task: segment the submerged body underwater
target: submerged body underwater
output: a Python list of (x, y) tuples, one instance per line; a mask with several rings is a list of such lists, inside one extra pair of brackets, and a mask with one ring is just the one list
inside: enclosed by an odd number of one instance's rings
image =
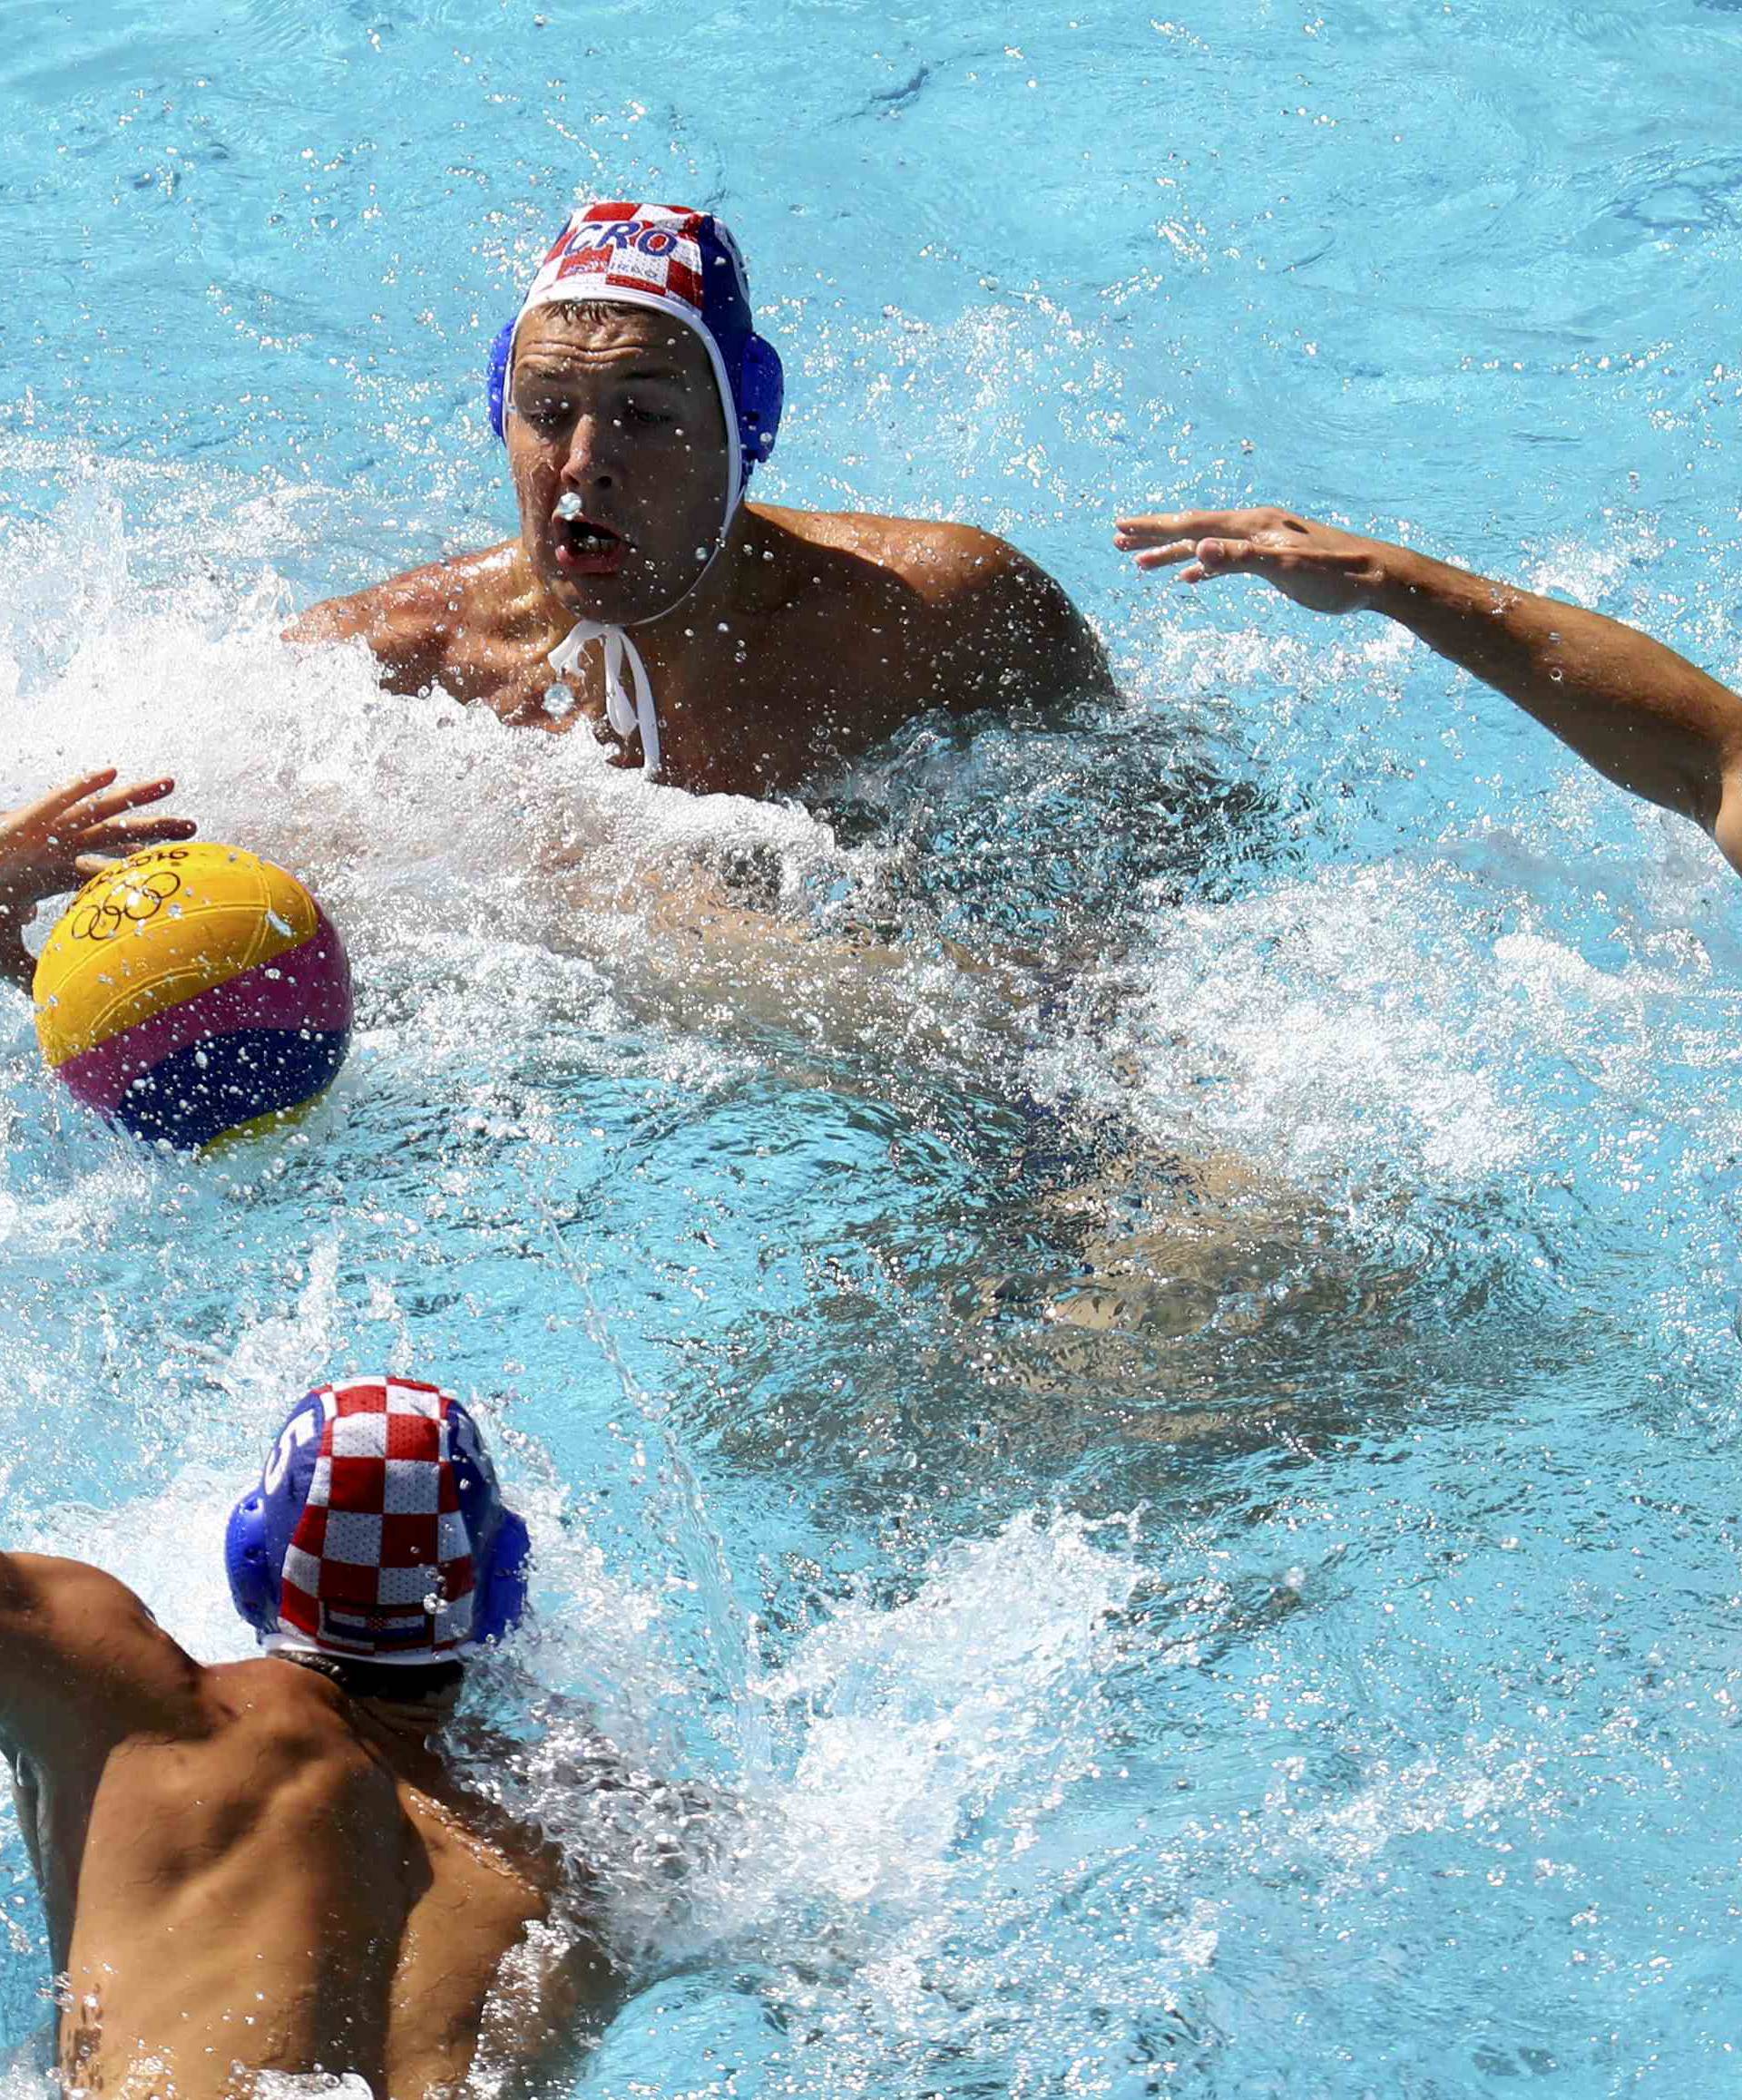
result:
[[(286, 1405), (314, 1382), (387, 1365), (475, 1396), (538, 1546), (531, 1626), (475, 1694), (524, 1754), (480, 1775), (595, 1872), (632, 1988), (572, 2089), (594, 2100), (776, 2095), (1096, 2097), (1727, 2091), (1737, 2017), (1737, 1417), (1742, 973), (1733, 878), (1698, 833), (1610, 789), (1498, 698), (1377, 623), (1316, 621), (1238, 581), (1189, 594), (1121, 567), (1111, 520), (1154, 503), (1297, 503), (1632, 619), (1736, 682), (1740, 157), (1733, 145), (1734, 6), (1204, 10), (1176, 23), (1098, 1), (1072, 19), (856, 5), (780, 9), (751, 51), (738, 10), (703, 6), (682, 32), (620, 4), (573, 24), (509, 0), (485, 35), (444, 0), (336, 10), (106, 4), (76, 23), (31, 4), (0, 62), (0, 204), (17, 282), (0, 336), (0, 801), (98, 763), (174, 776), (201, 828), (297, 869), (346, 933), (358, 1000), (350, 1062), (306, 1125), (209, 1161), (142, 1150), (58, 1096), (16, 997), (0, 1038), (0, 1544), (89, 1558), (125, 1578), (198, 1656), (247, 1652), (223, 1586), (223, 1519)], [(744, 237), (790, 405), (758, 500), (964, 519), (1005, 534), (1061, 579), (1104, 639), (1121, 698), (1044, 719), (923, 720), (799, 800), (689, 796), (446, 698), (387, 695), (361, 651), (284, 647), (293, 610), (514, 529), (481, 399), (484, 348), (573, 191), (715, 200)], [(0, 1820), (0, 2044), (21, 2096), (53, 1980), (25, 1848)], [(602, 1734), (646, 1784), (577, 1787)]]

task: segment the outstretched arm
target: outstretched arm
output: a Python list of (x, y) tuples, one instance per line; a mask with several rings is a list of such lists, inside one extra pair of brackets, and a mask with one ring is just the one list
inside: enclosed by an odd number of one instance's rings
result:
[(1372, 610), (1398, 620), (1442, 654), (1514, 700), (1609, 778), (1634, 793), (1699, 823), (1742, 873), (1742, 698), (1665, 646), (1615, 620), (1495, 582), (1393, 544), (1365, 539), (1272, 508), (1235, 512), (1189, 512), (1123, 520), (1116, 542), (1147, 570), (1180, 564), (1183, 580), (1195, 584), (1226, 574), (1258, 575), (1309, 609), (1334, 613)]
[(34, 966), (23, 941), (24, 929), (36, 906), (49, 897), (75, 888), (114, 858), (156, 844), (190, 838), (197, 829), (192, 821), (179, 816), (134, 815), (171, 794), (175, 782), (167, 778), (115, 787), (116, 769), (107, 768), (83, 777), (29, 806), (0, 815), (0, 976), (28, 989)]

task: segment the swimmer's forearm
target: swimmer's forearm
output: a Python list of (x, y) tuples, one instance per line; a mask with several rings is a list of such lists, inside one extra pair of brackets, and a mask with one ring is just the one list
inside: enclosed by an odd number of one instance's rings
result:
[(1384, 547), (1370, 604), (1415, 632), (1434, 649), (1509, 697), (1617, 785), (1717, 830), (1727, 777), (1742, 764), (1742, 698), (1664, 645), (1615, 620), (1485, 579), (1400, 547)]

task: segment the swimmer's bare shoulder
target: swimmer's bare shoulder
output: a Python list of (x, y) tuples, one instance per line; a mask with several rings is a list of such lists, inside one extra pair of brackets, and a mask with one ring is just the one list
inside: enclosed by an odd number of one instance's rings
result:
[(1107, 696), (1113, 687), (1099, 640), (1064, 591), (1045, 571), (1003, 538), (971, 525), (863, 513), (791, 511), (757, 505), (758, 513), (805, 542), (845, 555), (858, 581), (848, 591), (860, 612), (887, 611), (893, 596), (905, 647), (917, 650), (939, 701), (958, 713), (1017, 701), (1042, 706), (1067, 698)]
[(233, 2091), (233, 2066), (300, 2073), (339, 2063), (359, 2068), (377, 2092), (408, 2097), (456, 2089), (486, 2051), (504, 2074), (565, 2057), (609, 2001), (613, 1980), (594, 1943), (567, 1921), (558, 1929), (560, 1862), (543, 1841), (454, 1782), (436, 1754), (388, 1735), (327, 1679), (272, 1657), (202, 1668), (161, 1629), (125, 1586), (77, 1562), (0, 1554), (0, 1741), (15, 1770), (21, 1818), (46, 1900), (55, 1965), (70, 1981), (59, 2051), (64, 2081), (122, 2093), (143, 2064), (171, 2065), (178, 2100), (214, 2100)]
[(422, 566), (347, 596), (324, 601), (303, 612), (285, 631), (285, 640), (303, 645), (363, 640), (381, 667), (381, 683), (391, 692), (419, 695), (438, 684), (459, 699), (495, 699), (524, 652), (514, 647), (530, 625), (533, 596), (518, 540)]

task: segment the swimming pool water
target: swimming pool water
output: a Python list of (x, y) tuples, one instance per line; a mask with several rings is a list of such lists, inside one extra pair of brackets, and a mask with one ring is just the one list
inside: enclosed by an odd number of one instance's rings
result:
[[(1239, 586), (1189, 595), (1121, 571), (1110, 521), (1144, 503), (1276, 498), (1636, 618), (1726, 678), (1742, 676), (1735, 435), (1742, 177), (1733, 115), (1742, 17), (1730, 5), (1122, 7), (490, 5), (9, 2), (0, 67), (0, 725), (7, 794), (100, 761), (177, 773), (202, 825), (305, 870), (348, 935), (363, 999), (357, 1050), (332, 1104), (304, 1133), (202, 1167), (147, 1157), (70, 1113), (38, 1070), (24, 1002), (0, 1016), (0, 1469), (5, 1538), (111, 1565), (202, 1656), (241, 1653), (218, 1563), (227, 1501), (289, 1400), (320, 1376), (389, 1363), (480, 1395), (542, 1545), (535, 1630), (486, 1692), (530, 1746), (510, 1784), (607, 1869), (638, 1987), (577, 2088), (589, 2098), (1718, 2094), (1737, 2088), (1737, 1309), (1742, 964), (1733, 881), (1700, 838), (1584, 775), (1530, 723), (1377, 624), (1320, 622)], [(507, 531), (511, 507), (478, 398), (483, 353), (530, 259), (578, 190), (693, 199), (731, 219), (791, 381), (771, 499), (966, 517), (1007, 532), (1063, 578), (1108, 639), (1127, 698), (1067, 729), (916, 727), (806, 812), (680, 798), (444, 702), (387, 699), (347, 654), (292, 658), (274, 639), (288, 607)], [(639, 1822), (557, 1781), (587, 1712), (638, 1762), (723, 1803), (674, 1896), (658, 1800)], [(42, 2022), (41, 1920), (12, 1823), (0, 1848), (0, 2047)]]

